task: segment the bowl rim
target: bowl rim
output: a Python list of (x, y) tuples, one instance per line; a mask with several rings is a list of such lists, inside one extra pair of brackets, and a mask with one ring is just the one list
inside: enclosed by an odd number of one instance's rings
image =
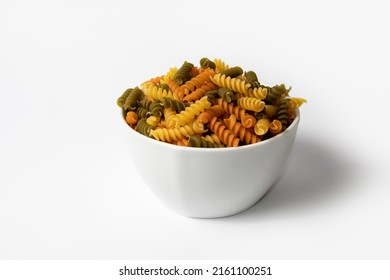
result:
[(297, 126), (298, 126), (300, 119), (300, 111), (298, 107), (296, 110), (296, 115), (292, 123), (282, 132), (272, 137), (254, 144), (250, 144), (236, 147), (212, 148), (194, 147), (187, 147), (175, 145), (154, 139), (146, 136), (136, 131), (127, 124), (125, 120), (125, 112), (121, 107), (120, 110), (122, 119), (127, 128), (129, 128), (130, 133), (134, 135), (143, 141), (150, 141), (151, 144), (162, 145), (163, 148), (169, 148), (180, 151), (197, 152), (209, 152), (213, 153), (228, 152), (236, 152), (241, 151), (247, 149), (253, 149), (267, 144), (285, 136)]

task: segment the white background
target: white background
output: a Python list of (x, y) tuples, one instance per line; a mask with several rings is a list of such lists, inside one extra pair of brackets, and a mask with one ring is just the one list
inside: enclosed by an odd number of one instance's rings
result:
[[(390, 224), (389, 135), (387, 131), (389, 119), (389, 18), (386, 1), (203, 1), (0, 1), (0, 259), (390, 259)], [(166, 73), (170, 67), (180, 66), (185, 59), (196, 64), (202, 56), (221, 59), (232, 66), (237, 65), (257, 72), (261, 81), (266, 84), (285, 83), (293, 88), (291, 95), (307, 98), (308, 102), (301, 109), (301, 121), (296, 141), (284, 175), (272, 192), (252, 208), (238, 215), (221, 219), (194, 219), (181, 216), (163, 207), (137, 175), (127, 152), (116, 100), (126, 88), (138, 85), (145, 80)]]

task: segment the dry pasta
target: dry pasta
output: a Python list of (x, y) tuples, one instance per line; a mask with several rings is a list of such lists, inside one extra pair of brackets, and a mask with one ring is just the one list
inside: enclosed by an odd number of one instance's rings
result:
[(265, 85), (258, 80), (257, 75), (254, 71), (245, 71), (240, 66), (230, 67), (222, 60), (203, 57), (197, 66), (186, 60), (180, 67), (174, 66), (168, 69), (165, 75), (157, 76), (147, 79), (139, 86), (132, 87), (124, 91), (116, 101), (117, 105), (123, 110), (126, 123), (134, 130), (157, 141), (165, 142), (176, 145), (200, 148), (210, 148), (235, 147), (254, 144), (268, 139), (286, 130), (296, 117), (297, 109), (307, 101), (303, 98), (290, 96), (291, 87), (287, 88), (284, 83), (272, 86)]

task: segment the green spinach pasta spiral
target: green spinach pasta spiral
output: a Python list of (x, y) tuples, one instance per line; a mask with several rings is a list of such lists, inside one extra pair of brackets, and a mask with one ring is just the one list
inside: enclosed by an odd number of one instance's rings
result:
[(169, 91), (169, 89), (170, 89), (168, 84), (164, 83), (161, 84), (161, 83), (157, 85), (157, 87), (162, 89), (163, 90)]
[(235, 100), (235, 95), (233, 91), (233, 90), (230, 89), (225, 87), (221, 87), (218, 91), (218, 95), (225, 101), (228, 103), (233, 102), (231, 101)]
[(223, 145), (221, 145), (208, 141), (204, 138), (198, 135), (193, 135), (189, 137), (188, 142), (188, 146), (194, 147), (209, 148), (221, 148), (225, 146)]
[(150, 105), (152, 102), (152, 101), (144, 97), (145, 98), (140, 98), (142, 99), (138, 100), (138, 106), (143, 108), (147, 110), (149, 110)]
[(253, 71), (249, 71), (245, 73), (245, 76), (248, 83), (252, 85), (251, 86), (252, 88), (256, 88), (260, 87), (260, 84), (257, 77), (256, 73)]
[(240, 67), (236, 66), (236, 67), (229, 68), (221, 71), (220, 74), (229, 77), (234, 78), (243, 74), (243, 69)]
[(131, 92), (133, 89), (134, 88), (130, 88), (126, 90), (125, 91), (117, 100), (117, 105), (122, 108), (123, 108), (123, 107), (128, 96)]
[(282, 98), (284, 99), (280, 100), (280, 103), (277, 109), (276, 118), (277, 119), (281, 122), (282, 126), (282, 131), (285, 130), (289, 123), (289, 114), (288, 116), (289, 110), (289, 100), (286, 98)]
[(207, 68), (216, 69), (216, 64), (212, 61), (207, 58), (206, 59), (205, 57), (200, 59), (200, 66), (203, 68)]
[(159, 100), (155, 100), (153, 101), (152, 101), (149, 107), (149, 110), (153, 116), (158, 117), (158, 118), (162, 116), (163, 112), (163, 108)]
[(162, 101), (162, 104), (164, 108), (170, 108), (179, 113), (184, 110), (185, 110), (185, 108), (189, 106), (189, 104), (188, 102), (184, 102), (179, 100), (175, 100), (167, 97), (164, 97)]
[(146, 108), (139, 106), (136, 110), (137, 116), (138, 114), (139, 119), (148, 118), (151, 114), (151, 113), (148, 109), (144, 109)]
[(216, 99), (219, 95), (218, 94), (219, 90), (217, 89), (218, 90), (213, 90), (206, 92), (205, 96), (206, 96), (208, 101), (209, 101), (211, 105), (214, 105), (215, 103), (215, 97)]
[(285, 85), (283, 84), (279, 85), (276, 85), (272, 87), (268, 93), (268, 97), (271, 99), (279, 99), (287, 95), (290, 90), (291, 89), (287, 89)]
[(145, 118), (143, 118), (139, 120), (136, 127), (136, 130), (142, 134), (148, 137), (152, 137), (150, 135), (151, 130), (155, 128), (154, 127), (148, 124)]
[(188, 80), (190, 79), (190, 74), (193, 67), (193, 64), (192, 64), (188, 62), (184, 62), (183, 64), (174, 75), (174, 80), (178, 85), (182, 85), (183, 84)]
[(141, 97), (143, 94), (143, 92), (137, 87), (135, 87), (129, 94), (127, 97), (123, 106), (124, 110), (132, 110), (132, 111), (136, 110), (137, 106), (137, 102)]

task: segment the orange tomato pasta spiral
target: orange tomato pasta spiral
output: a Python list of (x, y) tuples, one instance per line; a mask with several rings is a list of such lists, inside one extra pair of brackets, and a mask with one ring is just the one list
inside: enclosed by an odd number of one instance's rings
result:
[(242, 117), (241, 121), (242, 125), (246, 128), (250, 128), (254, 127), (257, 121), (256, 117), (253, 117), (255, 116), (248, 114), (246, 114)]
[(265, 103), (262, 101), (256, 98), (250, 97), (242, 97), (237, 100), (238, 106), (244, 109), (256, 112), (259, 112), (263, 110), (265, 106)]
[(236, 117), (233, 115), (229, 115), (231, 116), (227, 119), (223, 119), (225, 124), (228, 128), (234, 135), (235, 136), (239, 136), (240, 141), (245, 141), (246, 144), (252, 144), (261, 141), (261, 140), (258, 136), (254, 134), (248, 129), (244, 127), (241, 123), (237, 121)]
[(175, 94), (177, 97), (178, 90), (179, 92), (180, 85), (176, 83), (173, 79), (167, 78), (165, 79), (164, 80), (164, 81), (169, 87), (173, 94)]
[(158, 76), (154, 78), (151, 78), (149, 81), (153, 83), (153, 84), (157, 84), (160, 83), (160, 82), (164, 76)]
[(127, 123), (131, 126), (133, 126), (137, 123), (139, 118), (138, 117), (137, 113), (133, 111), (128, 111), (130, 112), (127, 112), (125, 119)]
[(188, 140), (185, 138), (183, 138), (177, 141), (176, 142), (175, 144), (179, 146), (188, 146)]
[(222, 116), (225, 112), (225, 111), (221, 105), (214, 105), (200, 114), (196, 120), (199, 123), (205, 124), (209, 122), (210, 122), (213, 117), (218, 117)]
[(211, 82), (206, 82), (206, 83), (202, 85), (198, 88), (183, 98), (183, 101), (186, 101), (191, 102), (202, 98), (207, 92), (218, 88), (218, 86)]
[(251, 85), (244, 80), (237, 78), (226, 77), (226, 75), (217, 74), (215, 75), (211, 79), (211, 80), (220, 87), (226, 87), (236, 92), (246, 94), (251, 86)]
[(275, 135), (280, 133), (282, 130), (282, 124), (278, 119), (274, 119), (270, 124), (269, 129), (271, 133), (271, 134)]
[(234, 104), (232, 103), (228, 103), (221, 98), (217, 98), (219, 99), (216, 99), (216, 104), (221, 105), (227, 114), (231, 115), (232, 114), (236, 116), (238, 120), (241, 120), (244, 115), (246, 114), (246, 110), (238, 106), (234, 106)]
[(215, 74), (214, 70), (210, 69), (207, 70), (198, 75), (194, 77), (183, 85), (179, 88), (177, 93), (180, 98), (183, 99), (185, 95), (187, 95), (194, 90), (207, 82), (209, 82), (211, 77)]
[(206, 96), (198, 100), (193, 104), (186, 108), (178, 114), (172, 117), (168, 123), (169, 128), (170, 127), (176, 127), (182, 126), (188, 123), (205, 110), (209, 108), (210, 108), (211, 104), (208, 100)]
[(238, 147), (240, 139), (235, 137), (235, 135), (221, 122), (223, 121), (218, 120), (217, 117), (213, 117), (211, 121), (210, 122), (210, 130), (215, 133), (220, 140), (226, 145), (229, 147)]

